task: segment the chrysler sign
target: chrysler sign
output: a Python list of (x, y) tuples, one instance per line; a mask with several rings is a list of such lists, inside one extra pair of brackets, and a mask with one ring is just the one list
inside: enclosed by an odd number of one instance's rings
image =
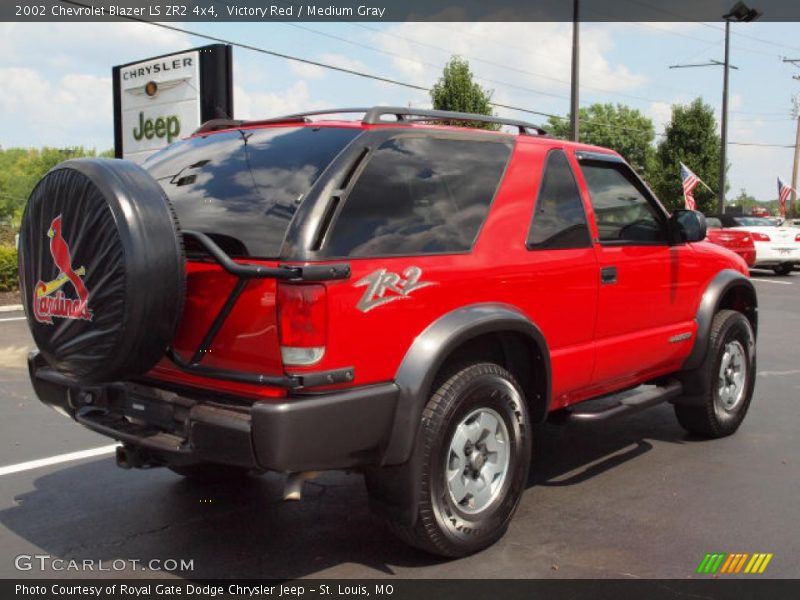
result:
[(192, 134), (204, 121), (214, 118), (232, 118), (232, 98), (230, 66), (230, 46), (215, 45), (119, 66), (113, 68), (115, 105), (115, 149), (117, 157), (124, 158), (140, 163), (150, 155), (180, 138)]

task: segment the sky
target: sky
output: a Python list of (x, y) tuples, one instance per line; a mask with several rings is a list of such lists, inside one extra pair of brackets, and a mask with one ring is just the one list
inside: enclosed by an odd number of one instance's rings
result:
[[(493, 92), (493, 101), (533, 111), (562, 115), (569, 111), (571, 38), (571, 23), (284, 23), (176, 23), (184, 29), (430, 88), (453, 53), (468, 60), (479, 83)], [(0, 81), (1, 147), (84, 146), (103, 150), (113, 147), (111, 66), (212, 43), (201, 38), (140, 23), (0, 23)], [(586, 23), (581, 25), (581, 107), (597, 102), (623, 103), (638, 109), (653, 120), (660, 134), (675, 103), (687, 103), (699, 96), (720, 114), (723, 68), (669, 69), (669, 65), (723, 60), (724, 30), (720, 23)], [(800, 58), (800, 23), (756, 23), (732, 24), (731, 63), (739, 68), (731, 71), (729, 117), (730, 199), (743, 188), (761, 201), (777, 197), (776, 177), (791, 178), (796, 121), (792, 117), (793, 96), (800, 93), (800, 68), (781, 59)], [(234, 109), (236, 118), (263, 118), (308, 109), (386, 104), (430, 107), (428, 94), (234, 47)], [(497, 108), (497, 114), (542, 123), (545, 117)]]

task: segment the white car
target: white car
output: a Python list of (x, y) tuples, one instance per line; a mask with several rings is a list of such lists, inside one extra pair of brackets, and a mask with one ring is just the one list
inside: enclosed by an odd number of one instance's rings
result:
[(721, 223), (724, 228), (747, 231), (751, 233), (756, 252), (755, 268), (771, 268), (777, 275), (786, 275), (791, 272), (795, 264), (800, 264), (800, 233), (796, 227), (784, 226), (775, 226), (768, 218), (723, 214), (725, 215), (714, 215)]

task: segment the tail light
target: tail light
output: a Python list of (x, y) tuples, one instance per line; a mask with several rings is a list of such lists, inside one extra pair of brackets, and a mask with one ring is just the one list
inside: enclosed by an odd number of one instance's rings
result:
[(752, 235), (753, 240), (756, 241), (762, 242), (766, 242), (770, 241), (770, 237), (768, 235), (761, 233), (757, 232), (753, 232)]
[(800, 242), (800, 234), (797, 234), (795, 237), (795, 241), (798, 242)]
[(294, 366), (305, 366), (315, 364), (321, 360), (326, 350), (328, 314), (326, 288), (322, 285), (295, 285), (278, 283), (277, 303), (279, 335), (282, 360), (285, 365)]

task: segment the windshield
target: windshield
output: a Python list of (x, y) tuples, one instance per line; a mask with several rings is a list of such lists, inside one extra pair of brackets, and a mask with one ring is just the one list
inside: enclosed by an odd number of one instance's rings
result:
[(278, 258), (291, 219), (318, 177), (342, 149), (361, 132), (355, 128), (315, 127), (267, 127), (269, 128), (236, 130), (195, 137), (175, 143), (149, 158), (143, 165), (160, 184), (173, 204), (182, 228), (207, 233), (230, 255), (269, 258)]
[(769, 220), (765, 218), (751, 217), (734, 217), (734, 221), (737, 226), (772, 226), (772, 224)]

